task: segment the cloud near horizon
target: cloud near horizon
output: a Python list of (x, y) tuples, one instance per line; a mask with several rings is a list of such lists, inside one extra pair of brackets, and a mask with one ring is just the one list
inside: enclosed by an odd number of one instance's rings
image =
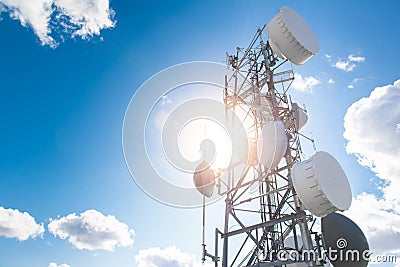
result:
[(115, 27), (116, 23), (114, 19), (115, 12), (110, 7), (109, 0), (12, 0), (0, 0), (0, 13), (5, 12), (9, 14), (10, 18), (15, 20), (19, 20), (23, 27), (31, 27), (43, 46), (49, 46), (53, 48), (57, 47), (59, 43), (58, 39), (62, 40), (67, 36), (72, 38), (77, 37), (84, 39), (88, 39), (94, 36), (99, 36), (101, 30)]
[(7, 209), (3, 207), (0, 207), (0, 236), (3, 236), (7, 238), (15, 238), (20, 241), (24, 241), (30, 238), (35, 238), (44, 234), (44, 228), (43, 223), (38, 224), (35, 220), (36, 219), (26, 212), (21, 212), (17, 209)]
[(164, 249), (157, 247), (151, 247), (147, 249), (141, 250), (138, 253), (135, 257), (135, 260), (137, 264), (137, 267), (210, 267), (215, 265), (208, 263), (203, 264), (197, 260), (195, 256), (183, 252), (174, 246), (171, 246)]
[(65, 263), (64, 263), (60, 265), (55, 264), (57, 263), (52, 262), (50, 263), (49, 263), (48, 267), (70, 267), (70, 265)]
[(108, 215), (106, 216), (95, 210), (88, 210), (78, 215), (74, 213), (57, 219), (50, 219), (50, 223), (48, 225), (49, 232), (62, 239), (67, 239), (72, 245), (81, 250), (86, 249), (90, 251), (97, 250), (101, 250), (114, 251), (116, 246), (124, 247), (128, 247), (133, 245), (134, 230), (129, 228), (126, 224), (119, 221), (112, 215)]

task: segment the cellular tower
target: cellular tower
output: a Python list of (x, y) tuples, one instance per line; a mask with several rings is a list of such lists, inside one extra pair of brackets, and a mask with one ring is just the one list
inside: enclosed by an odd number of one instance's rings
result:
[[(292, 64), (302, 65), (319, 52), (319, 44), (315, 35), (303, 18), (290, 7), (284, 6), (271, 20), (258, 30), (247, 48), (237, 48), (234, 54), (227, 54), (227, 67), (231, 70), (230, 74), (225, 76), (225, 87), (223, 91), (223, 99), (226, 109), (238, 114), (246, 128), (246, 138), (240, 139), (235, 143), (242, 151), (237, 159), (233, 158), (223, 177), (217, 172), (201, 165), (194, 175), (195, 184), (204, 198), (219, 193), (225, 200), (224, 226), (215, 228), (215, 244), (203, 244), (203, 261), (212, 261), (216, 267), (245, 266), (261, 267), (289, 265), (294, 267), (332, 265), (336, 267), (345, 266), (367, 266), (368, 262), (361, 254), (369, 248), (367, 240), (358, 226), (348, 218), (338, 212), (347, 210), (351, 206), (352, 192), (346, 175), (336, 158), (324, 151), (316, 151), (310, 158), (305, 158), (301, 145), (302, 141), (314, 143), (313, 139), (301, 133), (302, 127), (307, 123), (308, 117), (306, 110), (293, 100), (288, 93), (294, 78)], [(226, 128), (235, 129), (235, 121), (231, 116), (232, 112), (226, 112)], [(325, 255), (330, 250), (337, 250), (343, 257), (330, 258)], [(344, 257), (345, 253), (355, 251), (359, 252), (359, 259)], [(315, 228), (316, 224), (320, 225), (321, 230)]]

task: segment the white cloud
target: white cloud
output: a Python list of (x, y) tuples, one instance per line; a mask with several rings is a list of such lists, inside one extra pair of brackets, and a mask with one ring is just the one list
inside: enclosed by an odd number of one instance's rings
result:
[(74, 213), (58, 219), (51, 219), (48, 228), (53, 235), (61, 238), (62, 239), (68, 239), (68, 241), (78, 249), (97, 250), (103, 250), (114, 251), (115, 247), (120, 246), (124, 247), (131, 246), (133, 242), (134, 231), (128, 227), (128, 225), (117, 220), (114, 216), (110, 215), (106, 216), (95, 210), (87, 210), (79, 215), (79, 216)]
[(348, 59), (349, 61), (354, 62), (358, 62), (360, 63), (365, 61), (365, 57), (350, 55), (349, 54)]
[(333, 55), (327, 54), (325, 54), (326, 59), (329, 61), (331, 60), (332, 56)]
[(0, 206), (0, 235), (9, 238), (16, 238), (21, 241), (28, 240), (26, 239), (42, 236), (44, 232), (43, 224), (37, 224), (35, 220), (31, 215), (26, 212), (21, 212), (16, 209), (6, 209)]
[(400, 122), (400, 79), (393, 84), (375, 88), (368, 97), (365, 97), (352, 104), (348, 109), (344, 119), (344, 138), (348, 140), (346, 148), (347, 152), (356, 155), (360, 163), (373, 171), (382, 179), (391, 184), (384, 188), (384, 192), (390, 195), (391, 200), (398, 198), (397, 190), (400, 190), (400, 164), (398, 164), (400, 156), (400, 135), (397, 129)]
[(13, 19), (19, 20), (22, 26), (27, 27), (28, 25), (32, 27), (33, 30), (40, 40), (43, 45), (55, 46), (57, 44), (54, 40), (50, 35), (51, 31), (49, 27), (50, 18), (52, 11), (52, 0), (0, 0), (0, 5), (4, 6), (2, 7), (3, 11), (8, 11), (9, 15)]
[(331, 77), (328, 81), (329, 84), (335, 84), (335, 82)]
[(354, 64), (349, 61), (340, 61), (340, 60), (336, 62), (333, 66), (337, 68), (338, 69), (343, 70), (347, 72), (353, 71), (356, 66), (356, 64)]
[(60, 40), (64, 39), (63, 33), (73, 37), (78, 36), (84, 39), (99, 35), (101, 30), (114, 27), (116, 23), (114, 19), (114, 12), (109, 5), (109, 0), (99, 0), (95, 1), (91, 0), (0, 0), (0, 11), (8, 12), (11, 18), (20, 21), (21, 25), (25, 27), (30, 26), (39, 39), (42, 45), (47, 45), (54, 48), (58, 45), (54, 35), (60, 35)]
[(174, 246), (171, 246), (164, 249), (160, 249), (159, 247), (152, 247), (144, 250), (140, 250), (136, 256), (135, 255), (135, 260), (137, 264), (137, 267), (204, 267), (202, 266), (208, 267), (214, 266), (211, 264), (206, 262), (205, 266), (199, 261), (198, 261), (194, 255), (190, 255), (181, 251)]
[(364, 193), (356, 197), (348, 213), (361, 227), (371, 243), (371, 247), (378, 251), (400, 253), (400, 200), (398, 196), (400, 189), (400, 164), (398, 164), (400, 156), (400, 134), (397, 129), (400, 122), (400, 79), (393, 84), (375, 88), (368, 97), (364, 97), (351, 105), (348, 109), (344, 119), (344, 138), (348, 140), (346, 147), (347, 152), (356, 155), (360, 164), (372, 170), (385, 183), (377, 188), (383, 193), (381, 199), (371, 194)]
[(62, 265), (57, 265), (56, 263), (52, 262), (50, 263), (49, 263), (48, 267), (69, 267), (71, 266), (65, 263), (61, 264)]
[(361, 63), (365, 61), (365, 57), (350, 55), (347, 58), (347, 60), (338, 60), (337, 62), (332, 65), (333, 66), (338, 69), (342, 70), (346, 72), (350, 72), (354, 70), (357, 65), (357, 63)]
[(361, 78), (354, 78), (351, 83), (350, 82), (347, 86), (347, 88), (352, 89), (355, 87), (358, 82), (362, 80)]
[(89, 0), (54, 0), (54, 4), (59, 12), (58, 16), (59, 18), (63, 17), (67, 19), (68, 24), (75, 29), (72, 34), (72, 36), (80, 36), (84, 38), (90, 37), (94, 35), (100, 35), (100, 31), (103, 29), (115, 27), (115, 23), (113, 20), (114, 12), (109, 6), (109, 0), (95, 0), (97, 1)]
[(293, 82), (291, 86), (294, 89), (298, 91), (303, 92), (311, 93), (314, 87), (315, 86), (319, 85), (321, 82), (320, 80), (312, 76), (308, 76), (303, 78), (301, 74), (299, 74), (295, 73)]
[(356, 222), (363, 231), (367, 238), (370, 245), (370, 249), (375, 253), (400, 253), (400, 214), (392, 209), (395, 204), (385, 199), (380, 199), (372, 194), (362, 193), (354, 198), (351, 207), (345, 214), (347, 216)]

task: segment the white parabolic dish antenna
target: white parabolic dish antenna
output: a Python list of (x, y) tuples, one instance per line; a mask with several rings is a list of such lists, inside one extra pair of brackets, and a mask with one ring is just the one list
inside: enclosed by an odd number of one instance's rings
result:
[(284, 6), (280, 10), (267, 24), (266, 26), (269, 37), (269, 42), (272, 49), (280, 58), (287, 59), (297, 65), (302, 65), (314, 55), (318, 54), (320, 50), (319, 44), (317, 38), (304, 19), (295, 11), (291, 7)]
[(272, 122), (269, 122), (263, 127), (262, 132), (262, 138), (258, 139), (258, 143), (257, 150), (259, 160), (261, 164), (270, 169), (277, 167), (282, 158), (285, 154), (288, 145), (288, 141), (284, 126), (281, 121), (276, 121)]
[(351, 206), (352, 197), (351, 188), (346, 175), (337, 161), (333, 156), (326, 152), (319, 151), (309, 159), (305, 161), (294, 163), (292, 170), (292, 177), (293, 185), (298, 196), (306, 209), (316, 216), (323, 217), (333, 212), (346, 210)]
[(293, 103), (294, 117), (296, 121), (296, 126), (297, 130), (299, 130), (306, 124), (308, 120), (308, 116), (306, 112), (301, 108), (299, 107), (297, 103)]
[(211, 197), (213, 193), (214, 189), (215, 181), (215, 176), (213, 171), (209, 168), (209, 164), (205, 161), (204, 161), (199, 164), (194, 173), (193, 177), (194, 183), (199, 192), (203, 195), (207, 197)]

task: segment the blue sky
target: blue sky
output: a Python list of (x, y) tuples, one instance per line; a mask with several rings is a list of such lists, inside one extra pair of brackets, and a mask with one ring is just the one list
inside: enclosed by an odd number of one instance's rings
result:
[[(9, 15), (25, 5), (23, 0), (15, 1), (19, 6), (14, 8), (8, 1), (0, 0), (0, 32), (3, 37), (0, 44), (0, 207), (29, 213), (39, 225), (43, 222), (44, 232), (35, 238), (19, 241), (16, 236), (7, 237), (0, 217), (0, 267), (39, 266), (46, 267), (53, 262), (59, 266), (64, 263), (72, 267), (89, 266), (138, 266), (135, 256), (151, 247), (159, 247), (161, 251), (173, 246), (183, 252), (200, 257), (201, 213), (200, 209), (177, 209), (159, 203), (142, 192), (130, 176), (124, 160), (121, 134), (125, 111), (136, 89), (153, 74), (175, 64), (191, 61), (202, 60), (223, 63), (226, 51), (233, 52), (237, 46), (246, 47), (256, 30), (274, 16), (281, 6), (290, 5), (306, 19), (319, 40), (321, 52), (303, 66), (295, 66), (293, 70), (305, 81), (290, 91), (294, 100), (306, 104), (310, 117), (305, 133), (312, 131), (318, 150), (326, 150), (337, 158), (349, 177), (357, 207), (370, 207), (370, 210), (353, 210), (348, 213), (370, 233), (369, 239), (376, 241), (375, 249), (389, 253), (400, 253), (400, 203), (393, 193), (399, 188), (397, 158), (400, 154), (400, 129), (399, 96), (399, 84), (392, 85), (399, 79), (398, 64), (400, 57), (398, 52), (399, 33), (397, 16), (400, 5), (395, 1), (310, 1), (158, 1), (139, 2), (133, 1), (110, 1), (110, 6), (115, 14), (108, 19), (116, 25), (103, 18), (94, 27), (100, 34), (76, 34), (71, 38), (72, 31), (85, 27), (71, 22), (68, 29), (53, 29), (52, 35), (56, 43), (43, 43), (29, 23), (24, 27), (19, 19)], [(97, 210), (103, 216), (114, 215), (117, 221), (112, 221), (125, 237), (129, 235), (124, 226), (135, 232), (133, 245), (116, 246), (114, 251), (79, 249), (74, 244), (53, 235), (49, 230), (50, 218), (58, 219), (74, 213), (78, 216), (88, 210)], [(381, 86), (389, 86), (387, 90), (375, 91), (380, 97), (370, 97), (371, 92)], [(343, 138), (345, 113), (348, 113), (347, 138)], [(366, 214), (375, 215), (369, 222), (380, 226), (366, 226)], [(222, 209), (219, 217), (217, 210), (211, 223), (222, 221)], [(355, 154), (362, 155), (364, 167), (358, 162)], [(365, 103), (348, 108), (364, 97)], [(394, 240), (384, 245), (380, 237)], [(383, 182), (392, 186), (379, 189)], [(86, 19), (97, 14), (88, 12)], [(305, 85), (310, 92), (303, 92)], [(359, 114), (371, 114), (367, 118)]]

